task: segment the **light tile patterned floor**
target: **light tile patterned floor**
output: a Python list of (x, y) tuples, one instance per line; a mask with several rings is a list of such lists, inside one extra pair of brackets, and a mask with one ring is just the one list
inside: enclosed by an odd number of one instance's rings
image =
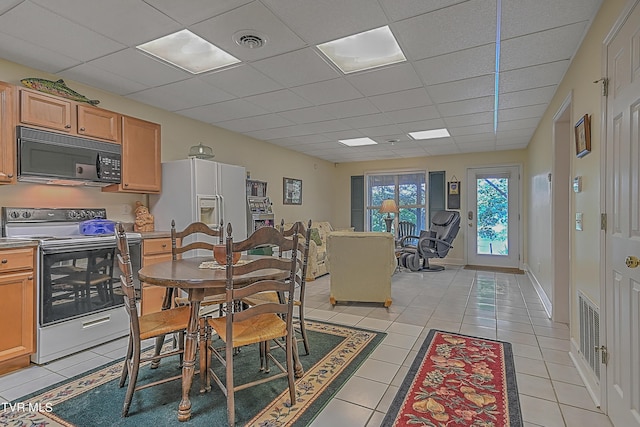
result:
[[(311, 427), (346, 426), (378, 427), (381, 422), (428, 331), (432, 328), (508, 341), (513, 344), (523, 418), (527, 427), (602, 427), (611, 426), (609, 419), (594, 405), (568, 355), (569, 331), (566, 325), (550, 322), (536, 293), (527, 276), (466, 270), (448, 265), (445, 271), (427, 273), (399, 272), (393, 275), (392, 296), (394, 304), (387, 310), (379, 304), (346, 303), (332, 307), (329, 303), (329, 275), (307, 283), (307, 318), (358, 326), (387, 332), (387, 337), (315, 420)], [(7, 402), (124, 355), (127, 341), (121, 339), (42, 366), (33, 365), (27, 369), (0, 377), (0, 402)]]

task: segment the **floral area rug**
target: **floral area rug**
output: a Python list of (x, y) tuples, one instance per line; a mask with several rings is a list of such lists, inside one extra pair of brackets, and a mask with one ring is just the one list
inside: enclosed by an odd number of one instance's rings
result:
[(490, 427), (518, 427), (523, 425), (518, 396), (515, 369), (511, 347), (509, 343), (435, 330), (431, 330), (428, 335), (397, 394), (382, 424), (383, 427), (408, 426), (450, 427), (459, 426)]
[[(77, 427), (114, 426), (227, 426), (226, 398), (214, 383), (210, 392), (199, 393), (200, 380), (196, 374), (191, 391), (192, 415), (190, 421), (178, 422), (177, 412), (181, 394), (181, 381), (174, 381), (135, 392), (128, 417), (124, 418), (120, 416), (126, 388), (118, 388), (123, 361), (110, 364), (35, 393), (0, 409), (0, 426)], [(383, 339), (386, 333), (307, 320), (306, 325), (310, 343), (310, 355), (301, 354), (300, 359), (305, 371), (303, 377), (296, 381), (296, 403), (291, 405), (286, 377), (235, 393), (236, 425), (247, 426), (307, 426)], [(259, 357), (252, 345), (241, 348), (241, 357), (234, 358), (236, 380), (241, 383), (244, 376), (259, 375)], [(164, 359), (158, 369), (150, 370), (148, 366), (141, 367), (138, 384), (156, 380), (158, 375), (175, 375), (178, 365), (169, 359)]]

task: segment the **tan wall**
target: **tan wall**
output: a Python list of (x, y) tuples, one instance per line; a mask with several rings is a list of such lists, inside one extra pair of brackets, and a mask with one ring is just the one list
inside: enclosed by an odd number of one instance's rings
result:
[[(201, 142), (213, 148), (216, 161), (245, 166), (252, 178), (268, 182), (268, 195), (271, 199), (276, 219), (284, 218), (288, 222), (300, 219), (330, 220), (332, 209), (332, 189), (327, 184), (330, 180), (335, 166), (331, 163), (254, 139), (131, 100), (71, 81), (66, 82), (71, 88), (92, 99), (100, 100), (100, 107), (161, 124), (162, 128), (162, 160), (173, 160), (187, 157), (189, 147)], [(15, 185), (0, 186), (0, 206), (107, 207), (110, 219), (132, 220), (131, 210), (137, 200), (148, 201), (143, 195), (129, 195), (101, 193), (99, 189), (82, 189), (19, 183)], [(0, 59), (0, 80), (20, 86), (20, 79), (27, 77), (38, 77), (55, 80), (60, 78)], [(303, 180), (303, 205), (282, 205), (282, 177), (294, 178)]]
[[(600, 206), (600, 169), (602, 142), (601, 135), (602, 128), (601, 123), (602, 105), (601, 86), (593, 83), (602, 77), (602, 43), (626, 3), (626, 0), (606, 0), (602, 6), (553, 99), (528, 148), (528, 183), (531, 203), (528, 217), (533, 217), (536, 208), (550, 205), (548, 190), (539, 183), (540, 177), (545, 177), (552, 169), (553, 118), (567, 97), (571, 95), (571, 128), (585, 114), (591, 115), (591, 153), (579, 160), (575, 155), (575, 142), (571, 131), (570, 141), (572, 152), (570, 164), (565, 166), (571, 169), (570, 177), (581, 176), (583, 189), (580, 193), (571, 193), (569, 218), (570, 222), (571, 260), (570, 270), (571, 274), (570, 293), (572, 336), (577, 336), (577, 290), (583, 291), (596, 305), (600, 306), (600, 244), (605, 242), (601, 238), (599, 213), (605, 208)], [(547, 235), (551, 229), (531, 221), (529, 225), (530, 230), (535, 230), (537, 236), (547, 234), (541, 238), (528, 240), (529, 259), (540, 260), (547, 263), (536, 277), (545, 290), (551, 289), (550, 255), (552, 236)], [(573, 225), (576, 212), (583, 212), (583, 231), (576, 231)]]
[[(526, 151), (522, 150), (508, 151), (425, 157), (379, 161), (357, 162), (336, 164), (334, 176), (334, 195), (335, 199), (333, 216), (336, 227), (350, 227), (350, 177), (376, 171), (413, 170), (440, 171), (446, 171), (446, 179), (450, 180), (454, 175), (460, 181), (461, 197), (461, 214), (462, 218), (461, 229), (454, 243), (454, 247), (447, 256), (456, 261), (463, 262), (465, 258), (466, 231), (467, 225), (465, 220), (467, 187), (466, 180), (466, 172), (468, 168), (483, 166), (510, 164), (517, 164), (524, 165), (526, 161)], [(526, 206), (527, 195), (525, 190), (522, 195), (523, 205)], [(526, 224), (526, 218), (522, 218), (523, 224)], [(524, 169), (522, 174), (527, 174)], [(527, 236), (523, 236), (524, 242)], [(523, 260), (527, 254), (523, 254)]]

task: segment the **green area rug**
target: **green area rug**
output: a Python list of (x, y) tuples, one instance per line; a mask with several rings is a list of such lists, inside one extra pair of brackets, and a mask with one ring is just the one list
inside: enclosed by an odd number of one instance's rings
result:
[[(177, 421), (177, 412), (181, 394), (181, 381), (175, 381), (139, 391), (134, 394), (129, 416), (122, 419), (121, 413), (126, 387), (119, 388), (118, 383), (123, 361), (118, 361), (42, 390), (13, 403), (23, 404), (22, 410), (8, 408), (0, 413), (0, 426), (75, 426), (79, 427), (110, 426), (226, 426), (226, 398), (214, 383), (210, 392), (199, 394), (200, 378), (196, 374), (191, 391), (192, 415), (189, 421), (181, 423)], [(236, 425), (249, 426), (304, 426), (309, 424), (346, 381), (384, 338), (385, 333), (308, 320), (307, 326), (312, 354), (300, 357), (305, 371), (304, 376), (296, 381), (296, 405), (288, 405), (289, 395), (285, 378), (236, 392)], [(244, 376), (264, 375), (258, 371), (259, 361), (256, 346), (243, 347), (240, 356), (234, 360), (237, 383)], [(164, 375), (174, 375), (178, 369), (177, 360), (164, 359), (158, 369), (152, 370), (147, 366), (141, 368), (137, 384), (142, 384)]]

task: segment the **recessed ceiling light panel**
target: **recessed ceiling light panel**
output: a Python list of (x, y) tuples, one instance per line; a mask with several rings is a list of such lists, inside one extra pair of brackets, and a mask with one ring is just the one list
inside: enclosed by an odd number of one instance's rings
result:
[(240, 62), (241, 61), (186, 29), (140, 45), (137, 48), (149, 54), (162, 60), (185, 70), (193, 74), (197, 74), (216, 69)]
[(450, 137), (448, 130), (443, 128), (444, 129), (437, 129), (421, 131), (411, 132), (410, 131), (409, 136), (416, 140), (432, 139)]
[(364, 138), (345, 139), (347, 140), (339, 140), (339, 142), (345, 145), (350, 146), (357, 146), (372, 145), (377, 144), (377, 142), (367, 137), (362, 137)]
[(318, 49), (332, 61), (342, 72), (346, 74), (401, 62), (406, 61), (405, 57), (390, 29), (387, 25), (379, 28), (360, 33), (325, 43), (317, 45)]

